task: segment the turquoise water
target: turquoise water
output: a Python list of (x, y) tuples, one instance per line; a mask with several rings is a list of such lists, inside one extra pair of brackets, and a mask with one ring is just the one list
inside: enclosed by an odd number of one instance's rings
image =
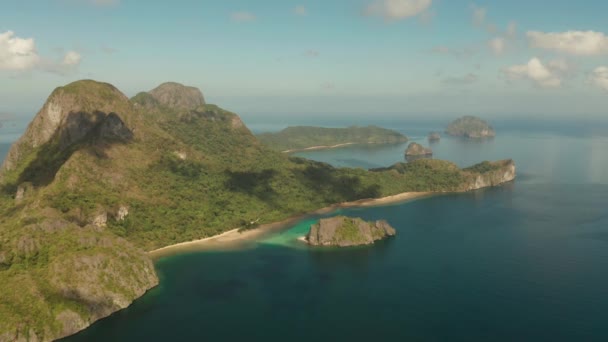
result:
[[(227, 341), (243, 340), (258, 341), (370, 340), (455, 341), (607, 341), (608, 335), (605, 325), (608, 303), (608, 136), (602, 127), (527, 127), (505, 124), (497, 127), (499, 136), (493, 140), (480, 143), (446, 138), (432, 146), (437, 158), (452, 160), (463, 167), (486, 159), (514, 158), (518, 166), (519, 177), (516, 182), (500, 187), (471, 193), (439, 196), (384, 207), (342, 210), (340, 214), (372, 219), (387, 219), (398, 231), (398, 236), (371, 247), (343, 249), (313, 249), (296, 242), (316, 219), (307, 219), (244, 250), (184, 254), (162, 259), (156, 265), (162, 284), (128, 308), (98, 323), (68, 341), (189, 341), (194, 340)], [(353, 146), (342, 149), (304, 153), (299, 155), (342, 166), (365, 167), (386, 166), (403, 159), (404, 145), (387, 146)], [(404, 124), (398, 128), (420, 142), (428, 131), (441, 129), (431, 125), (412, 128)]]

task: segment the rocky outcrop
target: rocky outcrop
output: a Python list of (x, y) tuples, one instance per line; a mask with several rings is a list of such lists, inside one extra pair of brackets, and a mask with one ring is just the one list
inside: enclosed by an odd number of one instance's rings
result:
[(150, 91), (149, 93), (160, 105), (171, 108), (193, 110), (206, 104), (202, 93), (198, 88), (186, 86), (173, 82), (167, 82)]
[(132, 134), (125, 124), (125, 115), (130, 112), (131, 106), (128, 98), (112, 85), (89, 80), (83, 80), (55, 89), (28, 127), (25, 133), (17, 142), (12, 145), (0, 171), (0, 182), (2, 179), (1, 175), (12, 170), (26, 157), (38, 148), (48, 143), (54, 143), (58, 149), (64, 149), (88, 136), (93, 132), (98, 134), (97, 138), (106, 136), (128, 139), (132, 138)]
[(485, 121), (477, 117), (471, 116), (464, 116), (464, 117), (457, 119), (451, 123), (449, 125), (446, 130), (446, 133), (452, 136), (471, 138), (473, 139), (488, 138), (494, 137), (496, 134), (495, 130)]
[(516, 167), (513, 160), (502, 160), (504, 161), (490, 162), (486, 162), (479, 164), (473, 168), (465, 169), (465, 172), (473, 172), (474, 174), (463, 190), (468, 191), (496, 186), (513, 181), (516, 177)]
[(432, 150), (430, 148), (426, 148), (419, 144), (413, 142), (412, 144), (411, 142), (405, 152), (405, 156), (407, 157), (424, 156), (429, 156), (433, 154)]
[(337, 246), (342, 247), (372, 244), (377, 241), (388, 237), (396, 235), (396, 230), (385, 221), (367, 222), (359, 218), (351, 218), (339, 216), (326, 219), (322, 219), (316, 224), (312, 225), (306, 239), (309, 244), (315, 246)]
[(430, 132), (428, 136), (428, 141), (431, 142), (437, 142), (441, 140), (441, 134), (438, 132)]

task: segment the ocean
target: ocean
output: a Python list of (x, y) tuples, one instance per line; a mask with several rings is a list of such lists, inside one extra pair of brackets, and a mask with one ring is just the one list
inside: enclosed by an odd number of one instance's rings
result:
[[(435, 158), (451, 160), (463, 167), (485, 160), (513, 158), (518, 166), (518, 180), (504, 186), (462, 194), (443, 195), (379, 207), (342, 210), (333, 214), (361, 217), (367, 220), (385, 219), (399, 231), (396, 237), (369, 247), (338, 249), (309, 248), (297, 241), (318, 218), (308, 218), (279, 233), (269, 236), (241, 250), (197, 252), (166, 257), (155, 263), (162, 283), (127, 309), (117, 313), (65, 341), (189, 341), (194, 340), (227, 341), (395, 340), (432, 341), (607, 341), (606, 314), (608, 308), (608, 125), (585, 125), (573, 122), (545, 122), (506, 121), (495, 124), (498, 135), (495, 139), (479, 142), (446, 137), (432, 146)], [(406, 144), (382, 146), (350, 146), (340, 149), (305, 152), (297, 155), (341, 166), (369, 168), (389, 165), (402, 160)], [(389, 126), (426, 145), (425, 134), (445, 127), (439, 122), (410, 122), (403, 120)], [(264, 123), (255, 123), (255, 131), (264, 131)]]

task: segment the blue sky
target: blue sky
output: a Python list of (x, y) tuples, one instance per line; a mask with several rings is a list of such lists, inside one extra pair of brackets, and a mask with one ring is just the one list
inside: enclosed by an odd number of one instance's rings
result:
[(474, 2), (455, 0), (225, 0), (221, 1), (151, 0), (4, 0), (0, 14), (0, 116), (33, 115), (54, 88), (78, 79), (89, 78), (112, 83), (129, 96), (170, 80), (200, 87), (209, 101), (243, 114), (267, 113), (279, 115), (370, 113), (433, 117), (470, 113), (487, 117), (516, 116), (601, 118), (607, 116), (608, 80), (608, 1), (491, 0)]

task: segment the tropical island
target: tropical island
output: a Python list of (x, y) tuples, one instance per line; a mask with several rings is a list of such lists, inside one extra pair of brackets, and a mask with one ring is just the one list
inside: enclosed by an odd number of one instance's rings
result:
[(281, 131), (274, 133), (265, 133), (257, 135), (257, 138), (264, 144), (274, 150), (286, 152), (293, 152), (305, 150), (334, 148), (354, 144), (386, 144), (407, 142), (409, 138), (396, 131), (375, 126), (359, 127), (361, 126), (354, 126), (346, 128), (331, 128), (304, 126), (295, 126), (286, 128)]
[(305, 239), (307, 243), (313, 246), (336, 246), (343, 247), (365, 245), (369, 245), (389, 237), (396, 235), (396, 230), (388, 224), (385, 220), (381, 220), (373, 222), (367, 222), (359, 218), (353, 218), (341, 216), (323, 219), (317, 223), (312, 225)]
[(494, 129), (485, 121), (477, 117), (473, 116), (465, 116), (455, 120), (449, 124), (446, 130), (446, 133), (452, 136), (469, 138), (474, 139), (486, 138), (495, 137), (496, 133)]
[(441, 134), (438, 132), (433, 132), (429, 133), (427, 138), (429, 142), (437, 142), (441, 140)]
[(13, 144), (0, 171), (0, 283), (3, 289), (0, 304), (0, 341), (57, 339), (78, 332), (98, 320), (126, 307), (159, 283), (149, 252), (167, 246), (208, 238), (225, 233), (242, 236), (233, 230), (255, 222), (263, 226), (299, 215), (346, 202), (356, 205), (402, 200), (409, 192), (458, 192), (498, 185), (515, 179), (515, 164), (511, 161), (489, 162), (462, 169), (447, 161), (423, 160), (372, 170), (341, 168), (288, 155), (269, 148), (255, 137), (236, 114), (206, 103), (200, 90), (175, 83), (165, 83), (149, 92), (142, 92), (130, 99), (111, 84), (84, 79), (55, 89), (20, 139)]

